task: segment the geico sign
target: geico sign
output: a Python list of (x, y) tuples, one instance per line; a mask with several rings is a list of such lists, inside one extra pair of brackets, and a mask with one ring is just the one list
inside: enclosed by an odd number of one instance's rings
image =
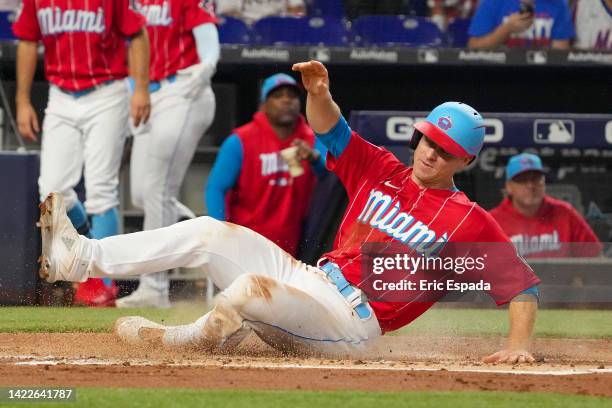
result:
[(485, 134), (484, 143), (495, 143), (500, 142), (503, 138), (503, 124), (502, 120), (489, 118), (490, 119), (484, 119), (485, 130)]
[[(416, 117), (392, 116), (387, 119), (386, 126), (386, 135), (390, 140), (403, 141), (409, 141), (411, 138), (414, 130), (413, 126), (416, 121), (424, 120), (427, 118), (421, 117)], [(495, 143), (500, 142), (503, 138), (503, 122), (498, 119), (485, 119), (484, 123), (486, 131), (484, 142), (487, 143)]]
[(404, 141), (409, 141), (411, 138), (414, 130), (413, 125), (415, 121), (424, 120), (425, 118), (418, 117), (418, 118), (409, 117), (401, 116), (392, 116), (387, 119), (386, 126), (386, 133), (387, 137), (391, 140)]

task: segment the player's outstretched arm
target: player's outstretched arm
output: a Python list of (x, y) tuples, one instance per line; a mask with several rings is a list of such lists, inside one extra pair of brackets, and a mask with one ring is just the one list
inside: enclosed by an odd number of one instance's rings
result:
[(130, 111), (133, 122), (136, 127), (141, 123), (146, 123), (149, 117), (151, 108), (150, 104), (149, 85), (149, 63), (150, 59), (149, 52), (149, 44), (147, 32), (144, 27), (140, 32), (131, 38), (128, 56), (129, 73), (134, 80), (134, 92), (132, 98)]
[(37, 139), (36, 135), (40, 130), (39, 123), (35, 112), (32, 106), (30, 97), (31, 87), (37, 62), (37, 42), (20, 40), (18, 44), (17, 51), (16, 71), (17, 71), (16, 101), (17, 123), (19, 132), (24, 138), (36, 141)]
[(484, 358), (483, 361), (489, 363), (532, 363), (536, 360), (529, 351), (531, 347), (532, 335), (536, 317), (537, 307), (537, 299), (529, 294), (521, 294), (512, 300), (509, 307), (510, 328), (506, 348), (491, 355)]
[(340, 117), (341, 113), (339, 108), (332, 98), (329, 88), (329, 79), (328, 72), (324, 65), (317, 61), (312, 60), (308, 62), (297, 63), (293, 65), (292, 70), (300, 72), (302, 77), (302, 82), (307, 92), (306, 113), (310, 127), (317, 133), (321, 134), (325, 134), (336, 125)]

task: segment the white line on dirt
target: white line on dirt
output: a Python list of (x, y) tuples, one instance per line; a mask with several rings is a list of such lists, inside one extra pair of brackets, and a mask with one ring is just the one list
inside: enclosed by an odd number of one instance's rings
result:
[[(193, 361), (180, 363), (164, 363), (152, 360), (129, 360), (129, 366), (149, 366), (160, 365), (176, 367), (187, 366), (238, 368), (264, 368), (307, 369), (354, 370), (389, 371), (416, 372), (425, 371), (429, 372), (442, 371), (463, 373), (468, 372), (477, 373), (558, 376), (612, 373), (612, 368), (576, 367), (572, 368), (562, 367), (551, 367), (547, 370), (535, 369), (509, 369), (504, 366), (470, 367), (444, 367), (443, 362), (440, 368), (435, 368), (423, 366), (397, 367), (376, 363), (367, 363), (356, 365), (310, 364), (275, 363), (269, 362), (234, 363), (206, 362)], [(71, 365), (100, 365), (109, 366), (126, 364), (124, 360), (94, 358), (81, 359), (77, 358), (62, 358), (50, 356), (41, 357), (39, 356), (24, 355), (20, 356), (0, 356), (0, 360), (17, 361), (12, 364), (23, 366), (56, 365), (60, 364)]]

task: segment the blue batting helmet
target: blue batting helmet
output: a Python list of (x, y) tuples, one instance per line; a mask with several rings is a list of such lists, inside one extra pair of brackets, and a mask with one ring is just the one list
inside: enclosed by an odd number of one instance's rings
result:
[(426, 136), (447, 152), (458, 157), (475, 157), (480, 151), (483, 144), (485, 133), (484, 121), (481, 115), (474, 109), (466, 104), (458, 102), (446, 102), (433, 109), (427, 117), (425, 121), (419, 121), (414, 124), (415, 131), (410, 143), (411, 147), (416, 148), (422, 134)]

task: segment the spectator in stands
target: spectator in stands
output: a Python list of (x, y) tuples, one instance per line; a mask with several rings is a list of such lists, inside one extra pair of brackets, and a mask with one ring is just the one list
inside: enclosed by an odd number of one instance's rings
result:
[(570, 39), (574, 37), (574, 29), (571, 19), (571, 15), (567, 0), (548, 0), (544, 1), (522, 0), (482, 0), (472, 20), (469, 30), (470, 37), (468, 47), (472, 48), (489, 49), (504, 45), (511, 47), (551, 47), (557, 49), (569, 49)]
[(354, 19), (366, 15), (405, 15), (428, 16), (427, 4), (427, 0), (344, 0), (344, 8), (349, 19)]
[[(208, 179), (205, 198), (209, 216), (245, 226), (263, 235), (291, 254), (295, 255), (309, 206), (309, 199), (316, 181), (316, 176), (325, 173), (325, 147), (319, 142), (301, 114), (300, 89), (293, 78), (285, 74), (276, 74), (263, 81), (261, 92), (261, 106), (252, 121), (237, 129), (223, 143)], [(282, 150), (296, 145), (298, 161), (303, 166), (303, 175), (291, 176), (287, 163), (282, 157)]]
[(476, 8), (478, 0), (428, 0), (427, 4), (429, 8), (431, 21), (435, 23), (439, 27), (441, 31), (445, 31), (448, 25), (453, 19), (460, 18), (462, 19), (471, 18)]
[(574, 17), (576, 32), (575, 47), (581, 49), (588, 49), (604, 51), (612, 50), (612, 0), (577, 0), (574, 4)]
[(218, 14), (227, 15), (241, 19), (248, 24), (252, 24), (256, 21), (264, 17), (273, 16), (282, 16), (286, 15), (295, 16), (305, 16), (305, 5), (303, 0), (260, 0), (256, 1), (250, 0), (216, 0), (216, 11)]
[(524, 153), (510, 157), (506, 170), (505, 198), (498, 207), (494, 208), (490, 212), (517, 247), (521, 255), (528, 257), (586, 257), (597, 256), (601, 253), (602, 245), (591, 228), (576, 210), (567, 202), (555, 199), (545, 194), (545, 172), (540, 157), (534, 154)]

